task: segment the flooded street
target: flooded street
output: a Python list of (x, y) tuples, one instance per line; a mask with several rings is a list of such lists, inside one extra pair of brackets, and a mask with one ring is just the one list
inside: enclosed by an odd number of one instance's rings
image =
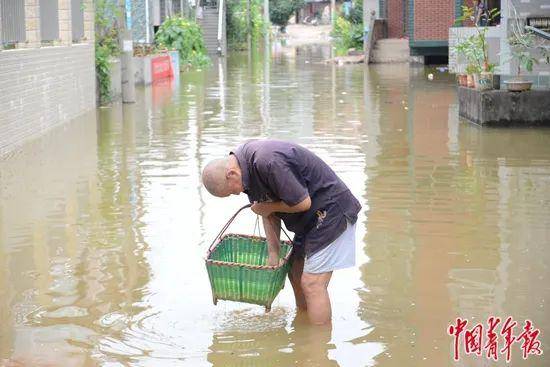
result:
[[(320, 62), (329, 56), (328, 46), (308, 46), (297, 49), (278, 48), (270, 61), (257, 54), (232, 54), (224, 64), (215, 63), (210, 70), (185, 73), (179, 79), (138, 91), (138, 104), (102, 108), (25, 145), (0, 160), (0, 364), (10, 358), (15, 366), (350, 366), (505, 366), (502, 356), (496, 364), (480, 357), (452, 361), (452, 340), (446, 329), (458, 317), (484, 323), (490, 315), (513, 318), (520, 324), (528, 318), (540, 331), (544, 355), (522, 360), (520, 345), (513, 346), (513, 366), (550, 366), (550, 250), (550, 129), (481, 129), (458, 119), (454, 78), (436, 70), (401, 65), (353, 65), (338, 67)], [(208, 246), (227, 219), (248, 200), (244, 196), (221, 199), (210, 196), (200, 184), (200, 172), (208, 160), (218, 158), (248, 138), (269, 137), (295, 141), (313, 150), (330, 164), (364, 205), (358, 221), (357, 267), (335, 272), (329, 287), (333, 304), (333, 327), (312, 327), (295, 312), (292, 290), (288, 281), (267, 315), (262, 307), (221, 301), (214, 307), (204, 260)], [(231, 232), (252, 233), (255, 217), (247, 212), (231, 228)]]

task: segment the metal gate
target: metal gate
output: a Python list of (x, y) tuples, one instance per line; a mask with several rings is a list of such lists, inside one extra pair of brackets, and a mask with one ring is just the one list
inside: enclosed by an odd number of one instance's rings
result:
[(58, 0), (39, 0), (40, 16), (40, 23), (41, 41), (51, 41), (59, 39), (59, 28), (58, 5)]
[(15, 1), (13, 0), (0, 0), (0, 20), (1, 40), (3, 44), (22, 42), (26, 41), (25, 24), (25, 16), (24, 1), (20, 0)]

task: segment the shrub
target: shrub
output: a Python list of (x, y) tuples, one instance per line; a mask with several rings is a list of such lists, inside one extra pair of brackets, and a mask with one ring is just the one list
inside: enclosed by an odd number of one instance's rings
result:
[(334, 44), (336, 48), (336, 52), (339, 56), (347, 53), (348, 49), (353, 48), (359, 48), (359, 49), (363, 47), (363, 24), (352, 23), (344, 17), (340, 16), (336, 19), (334, 28), (332, 35), (334, 39)]
[(363, 9), (361, 0), (355, 0), (347, 13), (348, 14), (341, 12), (336, 19), (333, 30), (331, 34), (334, 40), (337, 55), (345, 55), (350, 48), (362, 49), (363, 47)]
[(197, 23), (191, 20), (179, 17), (170, 17), (160, 27), (155, 37), (156, 42), (160, 48), (174, 49), (178, 51), (181, 64), (196, 67), (206, 66), (210, 63), (204, 42), (201, 28)]

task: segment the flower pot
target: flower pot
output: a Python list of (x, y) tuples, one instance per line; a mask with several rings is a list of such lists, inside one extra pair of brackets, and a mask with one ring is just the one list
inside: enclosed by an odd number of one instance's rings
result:
[(458, 82), (459, 86), (467, 87), (467, 75), (465, 74), (458, 74), (457, 77)]
[(467, 87), (469, 88), (473, 88), (475, 87), (474, 76), (472, 74), (468, 74), (467, 77)]
[(532, 81), (529, 81), (521, 79), (516, 79), (512, 80), (504, 81), (504, 84), (506, 84), (509, 91), (515, 92), (519, 92), (526, 91), (530, 90), (533, 83)]
[(489, 72), (482, 72), (479, 74), (474, 74), (474, 76), (475, 88), (481, 91), (489, 90), (493, 88), (493, 74)]

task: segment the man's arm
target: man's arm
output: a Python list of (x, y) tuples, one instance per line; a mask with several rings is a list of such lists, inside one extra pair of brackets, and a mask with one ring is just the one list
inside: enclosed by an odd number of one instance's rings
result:
[(280, 236), (281, 222), (280, 218), (273, 215), (262, 217), (264, 228), (266, 234), (266, 238), (268, 243), (268, 265), (273, 266), (277, 266), (279, 263), (280, 241)]
[(295, 213), (307, 211), (311, 206), (311, 200), (309, 196), (308, 196), (303, 200), (296, 205), (290, 206), (282, 201), (274, 202), (267, 202), (257, 203), (253, 204), (251, 208), (253, 212), (263, 217), (267, 217), (274, 213), (278, 212), (285, 213)]

